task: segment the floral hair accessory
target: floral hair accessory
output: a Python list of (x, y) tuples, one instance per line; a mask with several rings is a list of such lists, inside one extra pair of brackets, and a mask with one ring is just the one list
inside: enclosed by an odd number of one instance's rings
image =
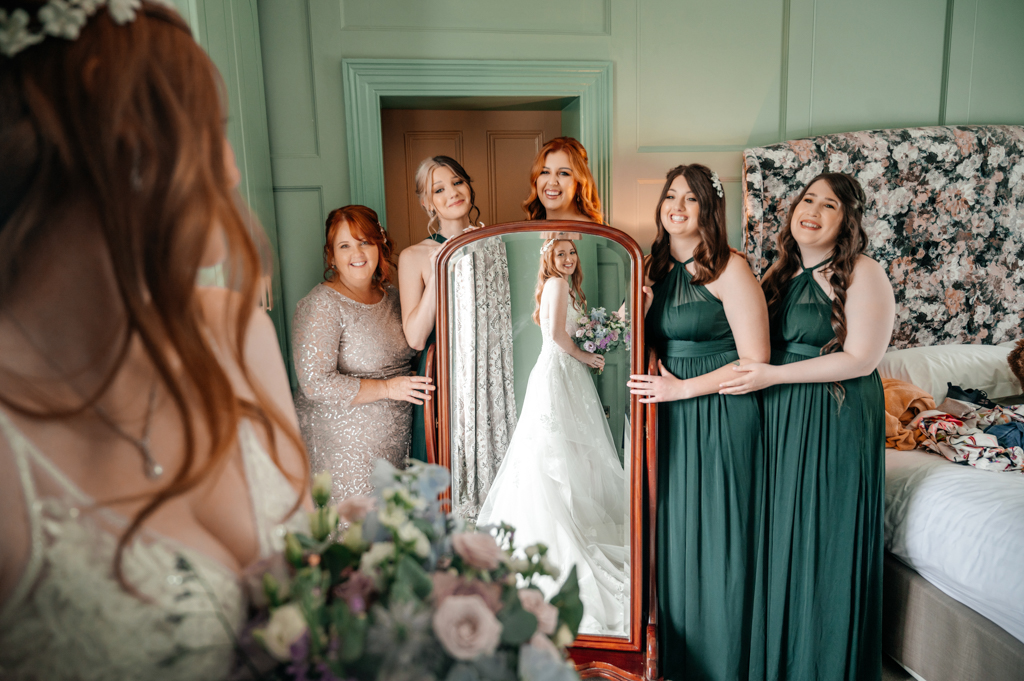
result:
[[(38, 10), (34, 24), (28, 12), (20, 8), (10, 12), (0, 8), (0, 54), (10, 58), (28, 47), (41, 42), (48, 36), (58, 37), (73, 41), (77, 39), (83, 26), (101, 7), (106, 6), (113, 21), (120, 26), (135, 20), (137, 11), (143, 6), (141, 0), (50, 0)], [(168, 8), (176, 9), (170, 0), (147, 0)]]
[(551, 239), (546, 241), (544, 245), (541, 247), (540, 252), (541, 255), (545, 254), (549, 250), (550, 250), (556, 240), (557, 239)]
[(711, 177), (712, 184), (715, 189), (717, 194), (720, 198), (724, 198), (724, 190), (717, 172), (713, 171), (712, 170)]

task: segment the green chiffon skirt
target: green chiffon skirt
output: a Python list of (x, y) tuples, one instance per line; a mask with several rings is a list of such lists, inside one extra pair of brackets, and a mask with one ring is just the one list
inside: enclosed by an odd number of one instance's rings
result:
[[(675, 681), (707, 680), (740, 681), (747, 679), (752, 613), (755, 603), (756, 559), (763, 526), (763, 453), (758, 395), (728, 396), (713, 394), (659, 405), (657, 572), (660, 619), (660, 656), (663, 678)], [(702, 357), (665, 357), (663, 363), (676, 376), (684, 379), (705, 374), (738, 359), (734, 350)]]
[[(427, 453), (425, 429), (425, 416), (424, 405), (413, 405), (413, 412), (411, 437), (410, 458), (425, 462), (427, 461)], [(416, 376), (426, 376), (427, 349), (436, 341), (435, 334), (432, 330), (423, 351), (419, 354)]]
[[(751, 678), (799, 681), (879, 681), (881, 674), (881, 649), (884, 482), (884, 393), (876, 371), (868, 376), (841, 382), (845, 389), (841, 405), (832, 394), (833, 384), (783, 384), (764, 391), (765, 446), (768, 454), (767, 482), (768, 504), (766, 571), (758, 590), (765, 603), (765, 618), (755, 621), (754, 641), (766, 648), (752, 652)], [(777, 353), (772, 363), (783, 364), (807, 359), (803, 354)]]

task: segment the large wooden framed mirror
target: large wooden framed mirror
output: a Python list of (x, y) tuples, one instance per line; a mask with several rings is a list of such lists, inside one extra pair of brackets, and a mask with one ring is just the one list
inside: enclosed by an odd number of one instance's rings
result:
[[(437, 257), (437, 381), (438, 463), (452, 469), (452, 512), (485, 525), (505, 521), (517, 527), (516, 546), (544, 541), (553, 563), (576, 564), (585, 612), (579, 635), (569, 652), (582, 676), (618, 679), (647, 679), (658, 666), (647, 559), (651, 537), (645, 535), (644, 409), (626, 386), (629, 374), (644, 371), (642, 303), (642, 253), (635, 241), (622, 231), (598, 224), (566, 221), (533, 221), (502, 224), (471, 231), (447, 242)], [(580, 286), (588, 310), (599, 308), (628, 318), (629, 345), (604, 355), (605, 367), (599, 375), (557, 347), (548, 301), (541, 327), (534, 319), (539, 269), (549, 250), (548, 264), (576, 259), (570, 268), (583, 274)], [(577, 335), (579, 311), (570, 287), (563, 344)], [(558, 579), (540, 586), (550, 596), (561, 585)]]

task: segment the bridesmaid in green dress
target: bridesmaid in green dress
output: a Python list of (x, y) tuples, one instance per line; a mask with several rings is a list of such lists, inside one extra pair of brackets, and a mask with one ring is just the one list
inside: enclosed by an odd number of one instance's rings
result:
[(657, 540), (657, 572), (660, 615), (662, 675), (667, 679), (738, 681), (746, 679), (755, 595), (757, 544), (762, 537), (763, 479), (762, 429), (757, 396), (727, 397), (719, 394), (720, 383), (734, 376), (734, 364), (763, 363), (769, 359), (768, 315), (764, 297), (744, 258), (727, 246), (724, 194), (718, 177), (703, 165), (674, 167), (668, 174), (656, 212), (657, 235), (646, 270), (653, 289), (645, 287), (649, 308), (646, 319), (650, 341), (661, 356), (660, 376), (633, 375), (628, 387), (645, 402), (667, 402), (659, 412)]
[(857, 181), (848, 175), (828, 173), (815, 178), (798, 196), (778, 240), (780, 256), (762, 281), (772, 320), (772, 363), (736, 367), (737, 378), (723, 383), (722, 394), (738, 395), (768, 388), (763, 394), (768, 499), (767, 568), (761, 590), (766, 601), (766, 619), (755, 622), (755, 640), (767, 647), (751, 655), (751, 678), (806, 680), (879, 680), (881, 676), (881, 625), (884, 479), (884, 395), (876, 368), (890, 342), (895, 312), (894, 295), (884, 268), (863, 253), (868, 243), (861, 224), (866, 195)]

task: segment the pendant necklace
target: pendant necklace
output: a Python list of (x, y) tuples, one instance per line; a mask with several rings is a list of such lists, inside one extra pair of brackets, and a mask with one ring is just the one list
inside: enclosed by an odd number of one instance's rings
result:
[(144, 464), (144, 473), (149, 480), (156, 480), (163, 474), (164, 469), (154, 458), (151, 452), (150, 436), (151, 432), (153, 411), (155, 404), (157, 382), (155, 378), (150, 391), (142, 438), (137, 438), (127, 432), (97, 404), (93, 404), (92, 408), (102, 421), (119, 435), (137, 448), (143, 458)]

